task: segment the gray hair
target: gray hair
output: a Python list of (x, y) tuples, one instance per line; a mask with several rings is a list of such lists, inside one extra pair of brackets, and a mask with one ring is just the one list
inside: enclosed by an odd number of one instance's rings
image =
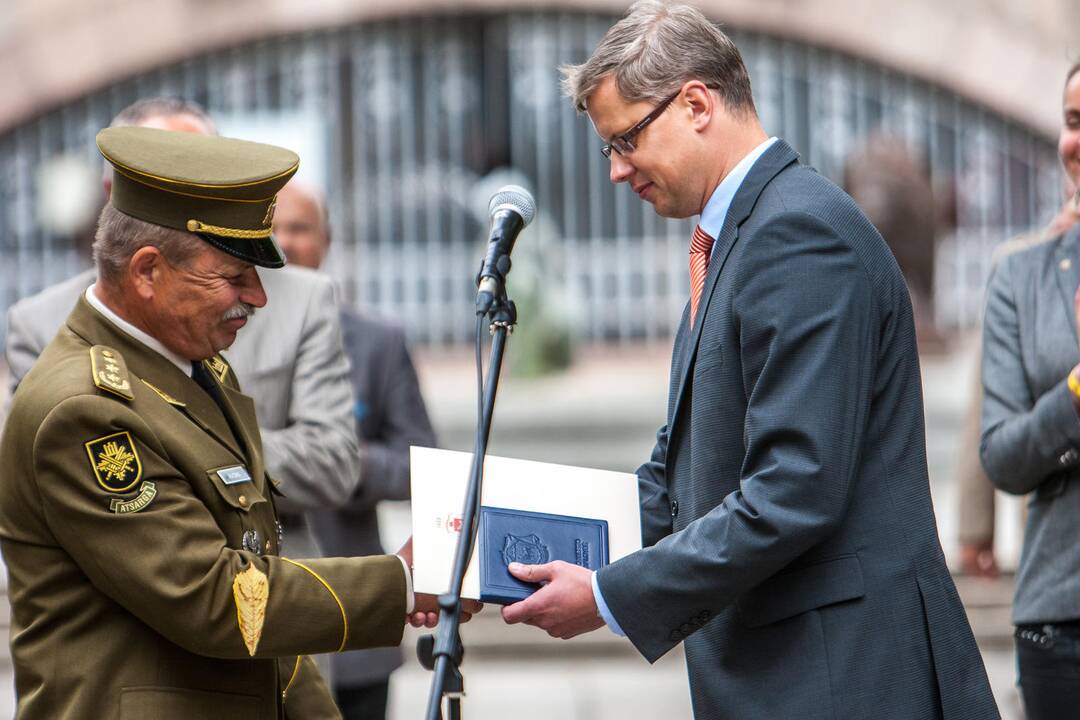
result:
[(587, 99), (607, 76), (613, 76), (619, 93), (627, 102), (648, 101), (659, 102), (678, 90), (683, 83), (694, 79), (716, 87), (729, 112), (740, 114), (756, 114), (749, 76), (738, 50), (732, 41), (697, 9), (687, 5), (670, 5), (658, 0), (642, 0), (631, 6), (626, 16), (609, 29), (589, 59), (583, 64), (561, 66), (563, 92), (571, 98), (578, 111), (585, 111)]
[(159, 96), (139, 100), (129, 105), (119, 112), (110, 123), (110, 127), (117, 127), (140, 126), (151, 117), (166, 116), (187, 115), (198, 119), (207, 129), (210, 134), (217, 134), (217, 129), (209, 115), (203, 107), (197, 103), (180, 97)]
[(93, 248), (93, 255), (99, 279), (115, 287), (121, 285), (133, 255), (142, 247), (151, 246), (158, 248), (169, 263), (178, 267), (184, 267), (206, 246), (202, 240), (192, 233), (153, 224), (122, 213), (110, 204), (106, 204), (100, 215)]

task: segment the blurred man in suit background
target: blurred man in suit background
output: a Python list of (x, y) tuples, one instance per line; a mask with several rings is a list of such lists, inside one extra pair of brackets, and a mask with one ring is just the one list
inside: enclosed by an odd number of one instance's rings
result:
[[(398, 326), (343, 307), (341, 319), (345, 350), (351, 365), (350, 377), (355, 397), (354, 412), (361, 455), (360, 484), (348, 503), (338, 509), (311, 513), (311, 524), (324, 552), (331, 557), (382, 553), (376, 509), (379, 500), (409, 500), (409, 445), (434, 446), (435, 439), (403, 332)], [(279, 192), (272, 233), (291, 264), (318, 269), (328, 253), (331, 234), (323, 198), (313, 187), (294, 181)], [(332, 680), (337, 700), (345, 718), (385, 718), (390, 674), (401, 664), (400, 648), (380, 648), (331, 656)]]

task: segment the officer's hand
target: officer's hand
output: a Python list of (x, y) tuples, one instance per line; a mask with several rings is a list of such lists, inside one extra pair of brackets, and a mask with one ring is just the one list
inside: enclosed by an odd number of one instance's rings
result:
[[(409, 617), (409, 623), (415, 627), (434, 627), (437, 623), (439, 615), (438, 596), (424, 593), (416, 593), (414, 611)], [(482, 604), (474, 600), (462, 599), (461, 606), (460, 621), (464, 623), (469, 621), (473, 615), (479, 612), (483, 608)]]
[[(437, 624), (439, 615), (438, 596), (424, 593), (416, 593), (414, 611), (407, 618), (409, 623), (414, 627), (433, 627)], [(468, 622), (473, 614), (480, 612), (482, 604), (476, 601), (462, 599), (461, 622)], [(412, 554), (412, 538), (411, 536), (396, 554), (404, 558), (411, 572), (413, 567)]]

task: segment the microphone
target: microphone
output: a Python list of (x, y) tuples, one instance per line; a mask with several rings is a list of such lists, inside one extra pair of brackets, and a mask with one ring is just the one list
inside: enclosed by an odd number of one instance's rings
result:
[(510, 255), (517, 236), (531, 221), (535, 214), (535, 202), (528, 191), (518, 185), (505, 185), (490, 198), (489, 213), (491, 220), (487, 252), (478, 275), (477, 312), (483, 313), (490, 309), (493, 299), (503, 291), (506, 277), (511, 268)]

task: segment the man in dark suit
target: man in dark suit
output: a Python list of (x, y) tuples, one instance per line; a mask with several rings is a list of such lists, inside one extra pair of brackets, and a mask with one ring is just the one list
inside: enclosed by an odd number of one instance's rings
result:
[[(344, 307), (340, 312), (344, 347), (350, 363), (350, 377), (355, 397), (355, 418), (361, 450), (361, 483), (348, 503), (337, 509), (309, 513), (309, 521), (324, 553), (329, 557), (382, 554), (376, 508), (380, 500), (406, 500), (410, 498), (409, 446), (434, 446), (435, 439), (402, 328)], [(331, 675), (337, 700), (345, 719), (375, 720), (386, 716), (390, 673), (402, 664), (400, 648), (380, 648), (331, 656)], [(329, 248), (330, 232), (322, 197), (315, 189), (294, 180), (279, 192), (273, 225), (275, 237), (290, 263), (318, 270)]]
[(510, 567), (519, 578), (547, 583), (528, 599), (503, 609), (505, 620), (535, 624), (557, 637), (571, 637), (604, 625), (626, 636), (650, 662), (684, 642), (696, 718), (998, 718), (982, 662), (939, 545), (929, 489), (919, 368), (910, 300), (896, 262), (874, 227), (841, 190), (802, 164), (788, 144), (764, 134), (756, 114), (747, 72), (733, 43), (694, 8), (644, 2), (610, 30), (586, 64), (565, 69), (567, 94), (589, 115), (611, 161), (611, 181), (626, 182), (663, 217), (702, 216), (690, 244), (691, 296), (674, 343), (668, 415), (650, 460), (638, 469), (644, 548), (594, 573), (566, 563)]

